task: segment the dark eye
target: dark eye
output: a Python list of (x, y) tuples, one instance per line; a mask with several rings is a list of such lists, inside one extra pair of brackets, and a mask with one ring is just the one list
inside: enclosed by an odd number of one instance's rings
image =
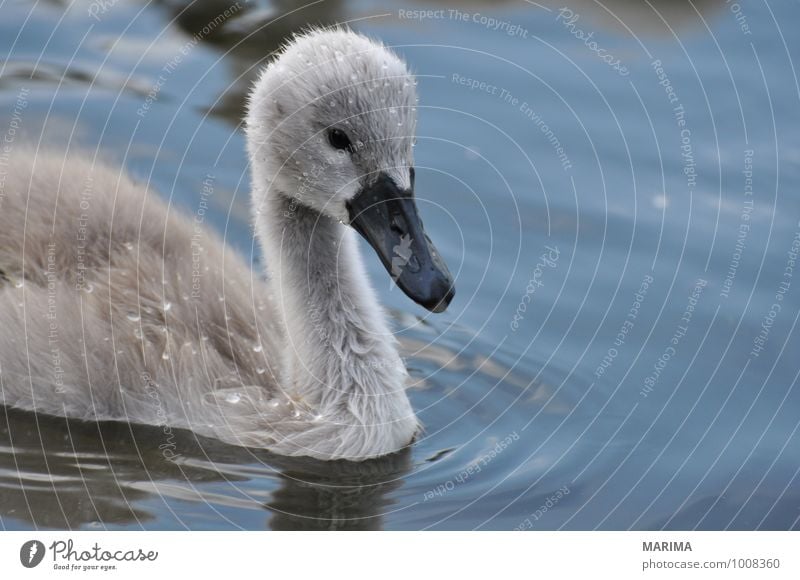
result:
[(352, 151), (352, 144), (349, 138), (345, 132), (339, 129), (334, 128), (334, 129), (329, 130), (328, 135), (329, 142), (335, 149)]

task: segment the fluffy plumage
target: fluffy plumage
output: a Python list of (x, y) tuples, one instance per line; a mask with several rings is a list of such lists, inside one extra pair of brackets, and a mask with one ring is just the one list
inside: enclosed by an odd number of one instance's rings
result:
[[(405, 392), (406, 375), (391, 332), (363, 268), (344, 204), (379, 171), (387, 172), (401, 187), (409, 186), (416, 99), (413, 80), (401, 59), (379, 44), (345, 29), (309, 32), (294, 39), (260, 77), (252, 91), (246, 121), (252, 185), (252, 217), (271, 277), (265, 282), (203, 225), (168, 209), (157, 194), (130, 180), (119, 170), (84, 157), (15, 149), (0, 197), (0, 382), (3, 403), (22, 409), (86, 419), (111, 419), (186, 428), (239, 445), (264, 447), (281, 454), (357, 460), (393, 452), (410, 443), (418, 424)], [(327, 142), (326, 131), (333, 126), (344, 129), (353, 141), (353, 153), (344, 156)]]

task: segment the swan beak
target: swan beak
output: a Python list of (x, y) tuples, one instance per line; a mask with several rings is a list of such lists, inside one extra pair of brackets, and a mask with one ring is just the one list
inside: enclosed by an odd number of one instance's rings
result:
[(424, 230), (414, 199), (412, 170), (412, 188), (402, 191), (386, 173), (380, 173), (376, 182), (366, 186), (347, 203), (351, 226), (361, 234), (376, 252), (395, 283), (415, 302), (433, 312), (444, 312), (455, 294), (452, 276), (443, 260)]

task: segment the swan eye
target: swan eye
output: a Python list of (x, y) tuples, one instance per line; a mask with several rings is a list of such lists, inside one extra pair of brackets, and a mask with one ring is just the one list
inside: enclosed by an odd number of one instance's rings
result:
[(328, 133), (328, 139), (332, 147), (338, 150), (343, 150), (352, 151), (352, 144), (349, 138), (345, 132), (339, 129), (333, 128)]

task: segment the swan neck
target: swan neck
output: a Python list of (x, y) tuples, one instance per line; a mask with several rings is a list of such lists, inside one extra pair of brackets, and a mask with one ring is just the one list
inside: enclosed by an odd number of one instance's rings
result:
[(291, 384), (302, 395), (318, 404), (327, 400), (333, 404), (340, 403), (348, 391), (359, 390), (371, 395), (398, 392), (405, 398), (404, 389), (405, 369), (396, 349), (396, 343), (361, 262), (355, 234), (350, 228), (283, 195), (268, 198), (265, 224), (262, 232), (266, 259), (271, 268), (274, 299), (287, 336), (285, 364)]

